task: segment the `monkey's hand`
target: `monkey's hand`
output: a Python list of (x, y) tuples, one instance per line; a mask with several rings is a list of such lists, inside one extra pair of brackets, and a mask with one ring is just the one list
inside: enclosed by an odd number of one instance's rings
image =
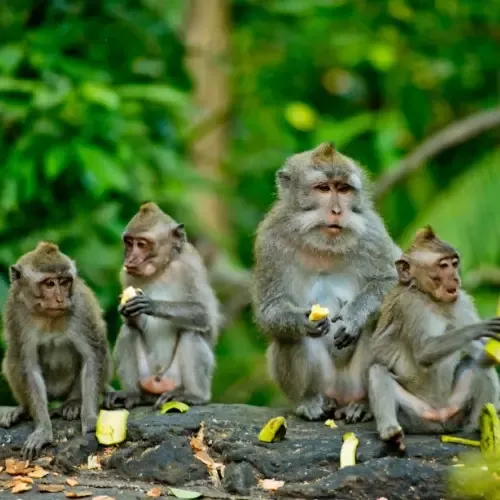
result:
[(155, 304), (153, 300), (149, 297), (145, 295), (137, 295), (130, 299), (124, 304), (119, 307), (119, 311), (125, 318), (138, 316), (142, 314), (150, 315), (154, 315), (155, 311)]
[(337, 349), (342, 349), (347, 347), (351, 344), (355, 342), (359, 336), (362, 328), (355, 322), (348, 320), (346, 316), (341, 313), (330, 320), (334, 323), (336, 330), (334, 337), (334, 344)]
[(329, 318), (327, 317), (317, 321), (313, 321), (308, 318), (311, 313), (310, 309), (305, 312), (303, 318), (303, 322), (301, 325), (301, 329), (305, 335), (313, 338), (317, 338), (322, 337), (329, 333), (331, 324)]

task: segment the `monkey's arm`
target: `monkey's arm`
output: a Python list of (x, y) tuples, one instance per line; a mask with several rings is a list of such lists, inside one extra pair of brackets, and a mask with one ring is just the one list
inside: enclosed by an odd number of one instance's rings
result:
[[(471, 342), (482, 337), (493, 337), (500, 341), (500, 317), (493, 319), (446, 331), (440, 335), (436, 335), (435, 330), (428, 330), (416, 333), (413, 344), (415, 360), (424, 367), (428, 367), (445, 357), (464, 349)], [(427, 326), (433, 327), (427, 323)]]

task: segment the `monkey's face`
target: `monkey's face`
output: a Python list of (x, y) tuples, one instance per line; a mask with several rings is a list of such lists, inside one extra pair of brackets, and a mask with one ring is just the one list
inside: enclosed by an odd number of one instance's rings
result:
[(40, 312), (50, 317), (59, 317), (65, 314), (71, 306), (71, 298), (73, 279), (71, 276), (62, 276), (47, 275), (43, 280), (38, 283), (38, 300), (35, 302), (39, 311)]
[(152, 235), (144, 234), (133, 235), (125, 234), (123, 238), (124, 246), (124, 268), (127, 273), (133, 276), (142, 277), (148, 277), (153, 276), (157, 272), (160, 262), (158, 262), (158, 250), (156, 242)]

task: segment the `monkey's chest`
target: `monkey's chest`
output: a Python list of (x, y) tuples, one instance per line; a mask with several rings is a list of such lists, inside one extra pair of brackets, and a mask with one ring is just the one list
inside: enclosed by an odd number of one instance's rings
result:
[(82, 364), (81, 357), (71, 343), (57, 338), (53, 338), (40, 343), (38, 348), (39, 362), (42, 373), (47, 389), (49, 399), (58, 398), (64, 398), (70, 391), (75, 382), (81, 374)]

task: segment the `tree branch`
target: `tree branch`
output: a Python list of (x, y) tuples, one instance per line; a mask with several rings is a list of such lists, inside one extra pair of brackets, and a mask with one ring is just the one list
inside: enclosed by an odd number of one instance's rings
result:
[(480, 134), (485, 131), (500, 125), (500, 107), (474, 114), (462, 120), (454, 122), (442, 130), (431, 136), (422, 143), (410, 154), (398, 162), (376, 181), (373, 190), (375, 199), (379, 200), (385, 196), (394, 185), (408, 177), (411, 174), (423, 166), (426, 161), (437, 155), (446, 149), (466, 141)]

